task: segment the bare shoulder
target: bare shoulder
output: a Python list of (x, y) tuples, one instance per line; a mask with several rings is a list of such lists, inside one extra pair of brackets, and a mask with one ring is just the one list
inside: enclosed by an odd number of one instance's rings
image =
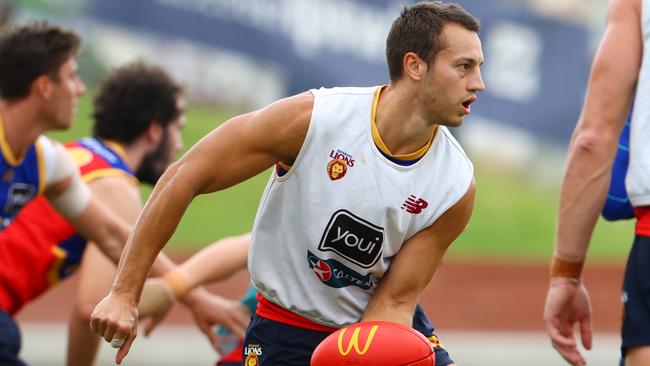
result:
[(273, 125), (282, 129), (286, 128), (289, 130), (305, 130), (308, 128), (314, 103), (314, 96), (309, 92), (302, 93), (279, 100), (254, 113), (253, 118), (261, 118)]
[[(250, 118), (257, 131), (256, 136), (270, 143), (282, 142), (275, 148), (280, 148), (279, 153), (282, 159), (290, 160), (296, 156), (304, 141), (308, 131), (314, 103), (314, 96), (309, 92), (306, 92), (279, 100), (258, 111), (252, 112)], [(263, 142), (260, 146), (264, 146)]]

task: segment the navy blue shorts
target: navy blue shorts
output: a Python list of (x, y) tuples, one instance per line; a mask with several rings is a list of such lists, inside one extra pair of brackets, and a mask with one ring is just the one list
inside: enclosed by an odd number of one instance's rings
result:
[(12, 316), (3, 310), (0, 310), (0, 365), (7, 366), (26, 366), (26, 364), (18, 358), (21, 347), (21, 339), (19, 330)]
[(630, 252), (625, 272), (623, 287), (622, 300), (624, 308), (622, 332), (622, 343), (621, 350), (624, 359), (627, 350), (632, 347), (639, 346), (650, 346), (650, 237), (636, 236)]
[[(266, 366), (309, 366), (313, 350), (331, 333), (304, 329), (285, 324), (254, 315), (246, 333), (243, 350), (244, 361), (242, 365), (247, 366), (246, 357), (251, 354), (258, 359), (257, 363)], [(431, 340), (436, 356), (436, 366), (447, 366), (454, 363), (447, 352), (442, 346), (433, 333), (433, 327), (419, 305), (414, 316), (413, 328), (419, 331)]]

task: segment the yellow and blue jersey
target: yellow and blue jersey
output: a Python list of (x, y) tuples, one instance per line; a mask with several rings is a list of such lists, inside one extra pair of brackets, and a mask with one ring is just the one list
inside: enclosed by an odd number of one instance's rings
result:
[(25, 154), (21, 157), (15, 157), (9, 146), (4, 134), (4, 128), (0, 119), (0, 226), (0, 230), (4, 229), (8, 224), (12, 222), (20, 210), (43, 190), (45, 185), (45, 169), (44, 158), (42, 149), (43, 139), (39, 138), (36, 142), (30, 145)]
[[(88, 241), (76, 232), (70, 223), (53, 209), (45, 198), (38, 196), (22, 210), (13, 223), (0, 233), (0, 258), (3, 258), (3, 266), (0, 266), (0, 309), (13, 313), (56, 283), (72, 274), (79, 264)], [(137, 186), (138, 182), (126, 161), (126, 156), (120, 145), (105, 142), (92, 138), (84, 138), (65, 145), (67, 150), (73, 157), (84, 180), (88, 182), (102, 177), (113, 176), (124, 177)]]

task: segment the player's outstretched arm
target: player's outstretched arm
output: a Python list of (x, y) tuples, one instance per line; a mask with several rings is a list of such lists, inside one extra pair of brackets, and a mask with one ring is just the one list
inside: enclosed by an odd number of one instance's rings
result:
[(411, 326), (415, 308), (422, 292), (431, 279), (447, 249), (466, 227), (473, 209), (475, 190), (475, 185), (473, 181), (467, 192), (459, 201), (442, 215), (429, 227), (421, 231), (405, 242), (400, 250), (395, 256), (387, 273), (383, 278), (371, 300), (363, 316), (362, 321), (379, 320), (385, 320), (397, 322)]
[(202, 290), (194, 290), (199, 286), (212, 282), (225, 280), (235, 273), (246, 268), (248, 250), (250, 239), (250, 233), (238, 236), (228, 237), (217, 241), (195, 254), (177, 267), (163, 276), (148, 279), (144, 287), (138, 307), (140, 318), (148, 318), (144, 326), (145, 335), (149, 334), (155, 326), (158, 320), (163, 318), (177, 299), (190, 309), (198, 326), (208, 337), (214, 345), (219, 346), (212, 330), (215, 325), (222, 325), (239, 335), (243, 337), (250, 315), (246, 309), (237, 301), (230, 301)]
[(641, 0), (611, 0), (606, 29), (592, 66), (585, 102), (569, 148), (568, 157), (561, 191), (554, 253), (549, 290), (547, 295), (544, 316), (552, 346), (572, 365), (583, 365), (587, 362), (578, 349), (573, 327), (579, 323), (582, 343), (586, 349), (590, 349), (592, 340), (590, 299), (581, 279), (581, 272), (593, 230), (605, 200), (611, 175), (611, 168), (617, 147), (618, 140), (629, 112), (640, 68), (642, 55), (641, 22)]
[(137, 305), (144, 281), (155, 257), (173, 233), (189, 203), (197, 195), (227, 188), (259, 173), (281, 160), (292, 160), (297, 156), (308, 130), (314, 97), (308, 92), (273, 103), (261, 110), (236, 117), (226, 122), (202, 139), (184, 156), (164, 173), (139, 217), (121, 258), (116, 277), (109, 294), (95, 309), (92, 316), (91, 328), (110, 342), (114, 336), (118, 339), (127, 339), (117, 356), (117, 361), (121, 362), (136, 334)]
[[(223, 238), (202, 249), (171, 271), (167, 272), (163, 277), (150, 278), (147, 282), (147, 286), (167, 287), (166, 293), (173, 294), (172, 301), (185, 299), (186, 293), (199, 286), (214, 282), (225, 280), (238, 271), (246, 268), (251, 233)], [(144, 295), (140, 302), (145, 302)]]

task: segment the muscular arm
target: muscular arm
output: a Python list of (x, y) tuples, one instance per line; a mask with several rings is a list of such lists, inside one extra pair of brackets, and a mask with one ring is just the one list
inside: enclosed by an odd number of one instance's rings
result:
[(552, 346), (572, 365), (583, 365), (587, 363), (577, 346), (575, 331), (578, 327), (582, 345), (587, 349), (591, 349), (592, 343), (591, 308), (590, 299), (585, 286), (580, 280), (581, 270), (598, 216), (603, 207), (611, 177), (611, 167), (615, 156), (619, 136), (624, 126), (634, 92), (642, 59), (641, 14), (640, 0), (611, 0), (606, 29), (592, 67), (585, 102), (569, 148), (567, 163), (560, 195), (559, 211), (551, 277), (544, 310), (544, 317)]
[(640, 18), (640, 5), (638, 0), (613, 0), (610, 6), (606, 30), (592, 66), (585, 103), (571, 142), (561, 192), (556, 237), (555, 256), (563, 261), (578, 262), (584, 260), (591, 236), (600, 211), (603, 207), (611, 174), (611, 168), (617, 146), (618, 139), (627, 117), (633, 97), (641, 61), (642, 49)]
[(462, 199), (441, 216), (429, 227), (416, 234), (405, 243), (393, 260), (390, 267), (368, 305), (362, 319), (363, 321), (378, 320), (389, 320), (399, 322), (411, 326), (414, 310), (422, 292), (431, 279), (449, 245), (457, 238), (467, 225), (473, 209), (475, 186), (473, 182)]
[(167, 170), (156, 187), (137, 221), (135, 229), (127, 243), (112, 290), (116, 294), (123, 294), (129, 302), (136, 304), (146, 275), (155, 256), (165, 244), (177, 226), (180, 219), (193, 197), (199, 194), (211, 192), (229, 187), (262, 172), (279, 160), (295, 158), (302, 145), (309, 125), (313, 100), (312, 94), (305, 93), (275, 103), (261, 110), (236, 117), (226, 122), (202, 139), (184, 156)]

